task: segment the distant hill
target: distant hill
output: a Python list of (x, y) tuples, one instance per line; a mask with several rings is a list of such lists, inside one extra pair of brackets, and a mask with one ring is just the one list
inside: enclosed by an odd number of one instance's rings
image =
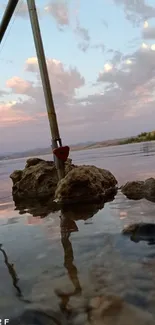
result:
[(154, 141), (155, 139), (155, 131), (150, 131), (152, 132), (143, 132), (138, 135), (134, 137), (127, 138), (123, 140), (123, 138), (120, 143), (121, 144), (125, 144), (134, 143), (143, 142)]
[[(53, 153), (51, 147), (47, 148), (37, 148), (32, 150), (28, 150), (23, 152), (18, 152), (7, 154), (0, 155), (0, 160), (16, 159), (21, 158), (27, 157), (42, 156)], [(70, 145), (71, 152), (72, 151), (76, 151), (90, 149), (96, 148), (109, 146), (111, 145), (115, 145), (119, 144), (120, 140), (124, 140), (122, 139), (115, 140), (117, 139), (113, 140), (111, 140), (98, 142), (94, 142), (90, 141), (83, 143), (74, 144)]]
[[(127, 138), (122, 138), (110, 140), (94, 142), (90, 141), (83, 143), (79, 143), (70, 145), (70, 147), (71, 151), (75, 151), (92, 149), (104, 147), (120, 145), (132, 143), (149, 141), (154, 140), (155, 140), (155, 131), (151, 131), (153, 132), (144, 132), (138, 135), (138, 136)], [(29, 157), (34, 157), (43, 156), (48, 154), (52, 154), (52, 149), (53, 148), (50, 147), (46, 148), (37, 148), (32, 150), (28, 150), (23, 152), (17, 152), (9, 154), (0, 155), (0, 160), (16, 159), (20, 158)]]

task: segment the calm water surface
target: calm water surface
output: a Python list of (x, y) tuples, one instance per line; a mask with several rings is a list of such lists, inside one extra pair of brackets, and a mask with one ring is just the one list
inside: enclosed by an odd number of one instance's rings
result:
[[(28, 212), (15, 210), (11, 195), (11, 188), (12, 184), (9, 175), (16, 169), (24, 168), (26, 159), (0, 161), (0, 241), (1, 245), (0, 252), (0, 318), (7, 318), (17, 313), (28, 305), (39, 304), (53, 309), (65, 307), (77, 297), (81, 300), (94, 295), (98, 292), (99, 294), (112, 293), (121, 296), (124, 300), (151, 312), (155, 315), (155, 246), (150, 246), (145, 242), (134, 243), (128, 238), (124, 238), (121, 234), (124, 225), (139, 221), (155, 222), (155, 204), (146, 200), (134, 201), (129, 201), (119, 192), (114, 201), (106, 203), (104, 207), (96, 206), (80, 206), (75, 210), (66, 212), (70, 219), (67, 224), (67, 232), (64, 231), (63, 217), (62, 210), (54, 213), (49, 212), (45, 218), (41, 218), (41, 213), (38, 209), (35, 217)], [(121, 184), (129, 180), (137, 179), (142, 180), (155, 175), (154, 163), (155, 159), (155, 143), (152, 143), (147, 150), (143, 150), (143, 144), (138, 144), (96, 149), (78, 152), (72, 152), (70, 156), (75, 164), (91, 164), (108, 169), (112, 172)], [(43, 156), (48, 160), (53, 156)]]

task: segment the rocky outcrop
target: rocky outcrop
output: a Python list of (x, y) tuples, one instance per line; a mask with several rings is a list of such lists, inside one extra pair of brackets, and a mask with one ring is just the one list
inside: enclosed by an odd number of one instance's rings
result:
[(131, 224), (124, 228), (122, 232), (123, 234), (124, 235), (129, 236), (131, 240), (135, 242), (144, 241), (148, 242), (149, 245), (154, 244), (155, 244), (155, 224), (153, 223), (133, 223), (135, 224)]
[(12, 180), (13, 184), (12, 192), (14, 201), (16, 206), (22, 205), (24, 206), (23, 202), (35, 202), (35, 200), (44, 204), (49, 200), (53, 200), (55, 198), (56, 202), (63, 204), (63, 203), (86, 202), (100, 202), (104, 200), (106, 201), (116, 194), (116, 189), (117, 181), (113, 175), (107, 170), (95, 167), (95, 166), (74, 166), (69, 158), (65, 164), (65, 177), (59, 182), (54, 162), (36, 158), (31, 158), (27, 160), (24, 170), (15, 171), (9, 176)]
[(136, 181), (128, 182), (123, 186), (121, 188), (122, 193), (129, 199), (136, 200), (138, 200), (144, 198), (150, 201), (155, 202), (155, 180), (154, 178), (150, 178), (144, 181)]
[(85, 166), (80, 166), (76, 168), (71, 171), (59, 182), (55, 193), (55, 197), (56, 201), (61, 203), (86, 202), (97, 202), (105, 200), (105, 202), (112, 193), (116, 192), (116, 188), (117, 182), (114, 176), (107, 170), (95, 167), (96, 166), (83, 165)]
[[(42, 159), (36, 158), (31, 158), (27, 160), (24, 170), (17, 170), (13, 172), (10, 176), (13, 183), (12, 192), (15, 203), (27, 200), (32, 200), (36, 199), (43, 200), (54, 197), (55, 192), (58, 182), (58, 178), (56, 169), (55, 165), (53, 161), (46, 161)], [(66, 174), (75, 167), (69, 158), (65, 165), (65, 172)]]

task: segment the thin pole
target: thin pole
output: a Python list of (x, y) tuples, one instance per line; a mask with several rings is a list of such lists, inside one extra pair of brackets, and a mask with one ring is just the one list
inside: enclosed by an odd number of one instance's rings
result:
[[(59, 148), (57, 147), (62, 146), (61, 138), (60, 138), (57, 120), (52, 94), (47, 68), (45, 55), (43, 45), (41, 34), (40, 30), (38, 17), (36, 8), (35, 4), (35, 0), (27, 0), (28, 9), (29, 13), (30, 19), (33, 35), (35, 45), (38, 61), (40, 72), (44, 93), (47, 110), (50, 127), (52, 138), (52, 149)], [(64, 163), (60, 160), (54, 155), (54, 159), (58, 173), (59, 180), (60, 179), (64, 177)]]
[(0, 44), (6, 31), (11, 19), (17, 5), (19, 1), (20, 0), (9, 0), (9, 1), (5, 10), (0, 26)]

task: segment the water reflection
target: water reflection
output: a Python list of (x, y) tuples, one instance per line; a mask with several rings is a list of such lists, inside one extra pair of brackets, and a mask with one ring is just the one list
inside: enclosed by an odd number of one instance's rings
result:
[(123, 230), (123, 234), (130, 237), (130, 240), (136, 243), (140, 243), (138, 242), (143, 241), (147, 242), (148, 245), (155, 245), (155, 224), (153, 223), (134, 223), (136, 224), (131, 224), (128, 226)]
[(28, 213), (35, 217), (45, 218), (49, 213), (52, 213), (60, 210), (60, 206), (56, 205), (58, 204), (52, 200), (46, 201), (48, 200), (44, 201), (46, 202), (37, 200), (37, 201), (33, 199), (34, 200), (29, 200), (19, 202), (21, 203), (14, 202), (15, 204), (15, 210), (21, 215)]
[(65, 312), (69, 312), (68, 311), (67, 307), (69, 302), (70, 297), (75, 296), (73, 295), (81, 294), (82, 290), (79, 280), (78, 275), (78, 271), (74, 263), (74, 254), (71, 241), (70, 238), (71, 233), (74, 232), (78, 231), (78, 228), (75, 222), (75, 221), (66, 218), (62, 213), (60, 217), (61, 241), (64, 252), (64, 266), (66, 269), (68, 273), (68, 275), (73, 285), (74, 289), (74, 290), (68, 293), (61, 292), (60, 290), (56, 290), (56, 292), (57, 296), (61, 299), (60, 306), (61, 311)]
[(147, 156), (154, 155), (155, 149), (155, 147), (154, 147), (152, 142), (146, 142), (142, 144), (142, 151), (144, 154), (144, 156)]
[(19, 278), (18, 277), (14, 267), (14, 264), (10, 263), (9, 262), (8, 257), (5, 251), (2, 247), (2, 244), (0, 244), (0, 250), (2, 253), (4, 257), (4, 262), (6, 265), (9, 273), (12, 279), (13, 286), (14, 286), (17, 292), (17, 296), (20, 297), (22, 297), (22, 293), (20, 287), (18, 285)]

